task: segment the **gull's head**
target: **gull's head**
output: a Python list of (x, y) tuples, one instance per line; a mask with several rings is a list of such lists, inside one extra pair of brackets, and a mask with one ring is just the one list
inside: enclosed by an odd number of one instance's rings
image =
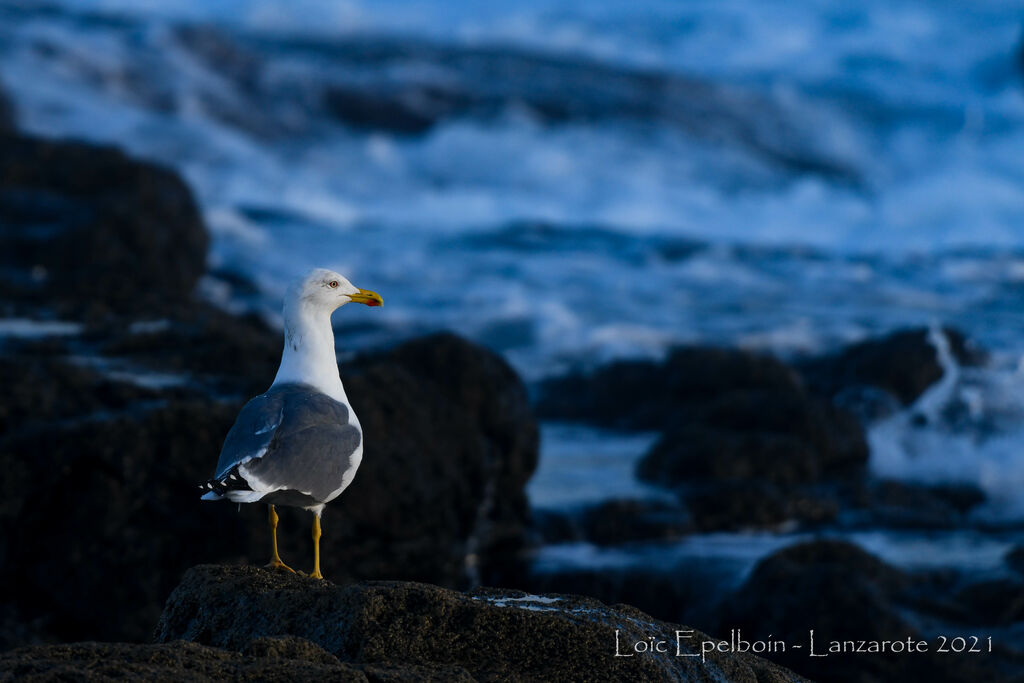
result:
[(370, 306), (382, 306), (382, 298), (378, 293), (356, 287), (348, 279), (336, 272), (322, 268), (313, 270), (303, 278), (296, 281), (290, 286), (286, 298), (286, 307), (298, 305), (303, 308), (322, 311), (329, 313), (350, 302), (360, 303)]

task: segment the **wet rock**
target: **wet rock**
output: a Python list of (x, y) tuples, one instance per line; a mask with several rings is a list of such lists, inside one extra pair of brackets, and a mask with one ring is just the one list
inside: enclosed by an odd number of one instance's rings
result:
[[(836, 354), (802, 363), (800, 369), (813, 391), (829, 397), (834, 397), (845, 391), (851, 391), (864, 386), (880, 388), (894, 396), (904, 405), (911, 404), (930, 386), (939, 380), (943, 374), (935, 347), (929, 340), (930, 331), (925, 327), (898, 331), (880, 339), (872, 339), (850, 346)], [(946, 327), (942, 329), (953, 357), (962, 365), (977, 365), (983, 361), (983, 353), (972, 346), (961, 331)]]
[(81, 319), (118, 313), (152, 313), (166, 310), (187, 301), (204, 270), (209, 239), (190, 191), (175, 172), (154, 164), (135, 160), (114, 148), (20, 136), (8, 136), (0, 147), (0, 264), (3, 269), (0, 290), (7, 299), (50, 306), (62, 316)]
[(723, 579), (730, 571), (712, 562), (666, 561), (663, 554), (656, 556), (657, 560), (626, 565), (572, 566), (551, 566), (533, 570), (521, 579), (519, 585), (535, 593), (577, 593), (595, 598), (607, 604), (628, 604), (661, 620), (691, 624), (709, 624), (715, 621), (708, 616), (715, 614), (719, 603), (730, 591)]
[(1008, 551), (1004, 559), (1007, 565), (1012, 569), (1020, 574), (1024, 574), (1024, 546), (1016, 546)]
[(869, 480), (854, 483), (848, 490), (850, 495), (843, 495), (849, 511), (847, 523), (856, 526), (914, 529), (948, 529), (963, 526), (971, 509), (984, 501), (986, 497), (983, 491), (970, 485), (930, 485), (894, 480)]
[(671, 540), (680, 538), (692, 532), (695, 528), (689, 512), (679, 502), (660, 500), (613, 499), (576, 509), (534, 510), (532, 517), (532, 528), (544, 543), (557, 543), (575, 541), (585, 541), (599, 545), (608, 546), (645, 541)]
[(693, 521), (686, 509), (679, 505), (660, 501), (623, 499), (606, 501), (583, 510), (580, 522), (582, 539), (601, 545), (614, 545), (642, 541), (678, 539), (694, 531)]
[(795, 372), (777, 359), (736, 350), (696, 347), (685, 347), (673, 351), (663, 363), (635, 360), (614, 362), (588, 374), (577, 373), (544, 382), (540, 389), (537, 412), (544, 418), (584, 421), (611, 428), (667, 430), (677, 426), (687, 415), (721, 397), (756, 392), (771, 392), (777, 394), (801, 393), (801, 381)]
[(14, 108), (9, 98), (2, 88), (2, 83), (0, 83), (0, 135), (14, 131), (16, 127), (16, 122)]
[[(155, 637), (160, 643), (182, 638), (231, 650), (243, 650), (254, 637), (291, 634), (312, 641), (341, 660), (357, 666), (386, 664), (391, 666), (464, 667), (475, 679), (532, 680), (600, 680), (785, 681), (796, 679), (791, 673), (755, 656), (715, 653), (704, 663), (690, 657), (614, 657), (616, 628), (626, 643), (663, 633), (674, 642), (675, 625), (657, 621), (627, 605), (610, 608), (592, 599), (570, 596), (535, 596), (516, 591), (482, 589), (466, 594), (424, 584), (377, 582), (339, 586), (284, 573), (237, 567), (202, 566), (191, 569), (168, 600)], [(694, 651), (687, 642), (683, 651)]]
[(970, 584), (958, 591), (954, 599), (963, 609), (964, 621), (978, 625), (991, 626), (1005, 626), (1015, 622), (1024, 622), (1024, 582), (1019, 577), (988, 580)]
[(578, 516), (571, 511), (560, 509), (534, 509), (531, 515), (532, 530), (535, 542), (542, 544), (558, 543), (582, 540), (584, 535), (579, 523)]
[(396, 90), (387, 87), (371, 90), (353, 87), (332, 86), (324, 89), (324, 106), (331, 115), (353, 127), (381, 130), (405, 134), (417, 134), (426, 132), (441, 120), (469, 112), (474, 102), (467, 94), (439, 87), (423, 86), (414, 86)]
[(541, 389), (538, 411), (546, 417), (581, 420), (619, 428), (663, 430), (663, 436), (637, 464), (638, 478), (678, 490), (699, 528), (707, 530), (775, 526), (792, 519), (815, 524), (834, 518), (837, 506), (819, 491), (807, 491), (807, 487), (861, 473), (869, 455), (862, 427), (850, 414), (807, 392), (797, 373), (777, 359), (736, 350), (689, 347), (674, 350), (662, 364), (651, 361), (619, 361), (587, 375), (579, 374), (549, 381)]
[(702, 531), (740, 530), (751, 529), (774, 529), (793, 522), (798, 522), (805, 526), (815, 526), (833, 521), (839, 513), (839, 504), (837, 500), (823, 492), (818, 492), (812, 489), (782, 487), (765, 481), (752, 480), (744, 481), (709, 483), (688, 487), (680, 492), (697, 528)]
[(953, 657), (937, 653), (937, 642), (924, 653), (901, 654), (835, 653), (823, 658), (808, 657), (809, 629), (815, 629), (815, 652), (827, 652), (831, 641), (919, 640), (928, 636), (918, 629), (922, 619), (909, 610), (935, 600), (920, 597), (937, 593), (927, 576), (911, 575), (889, 566), (856, 546), (842, 541), (812, 541), (783, 549), (761, 561), (740, 589), (725, 603), (719, 615), (718, 630), (741, 629), (744, 639), (777, 638), (805, 647), (778, 653), (774, 659), (814, 679), (844, 682), (904, 680), (951, 681), (1006, 680), (1006, 673), (1020, 666), (1020, 656), (1002, 649), (983, 658)]

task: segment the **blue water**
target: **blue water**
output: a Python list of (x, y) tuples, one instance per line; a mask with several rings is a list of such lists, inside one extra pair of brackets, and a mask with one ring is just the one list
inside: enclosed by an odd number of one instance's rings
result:
[[(240, 298), (214, 278), (203, 283), (205, 294), (227, 306), (257, 308), (273, 319), (285, 282), (311, 264), (332, 267), (385, 296), (383, 310), (345, 310), (336, 318), (345, 344), (355, 349), (438, 329), (454, 329), (503, 353), (528, 380), (622, 356), (656, 356), (680, 342), (728, 344), (793, 356), (820, 352), (907, 325), (953, 324), (993, 352), (990, 367), (956, 372), (956, 380), (926, 400), (937, 417), (950, 401), (970, 405), (967, 420), (914, 429), (902, 414), (872, 426), (873, 467), (879, 474), (907, 479), (974, 482), (992, 495), (981, 515), (1002, 521), (1024, 519), (1024, 347), (1020, 303), (1024, 285), (1024, 77), (1018, 54), (1024, 29), (1024, 2), (820, 1), (698, 1), (358, 2), (66, 0), (52, 7), (0, 0), (0, 76), (27, 131), (113, 143), (181, 170), (196, 191), (213, 235), (210, 268), (249, 276), (261, 294)], [(645, 494), (627, 475), (644, 439), (610, 440), (550, 425), (540, 472), (530, 488), (535, 505), (553, 507), (578, 490), (590, 497)], [(333, 118), (323, 104), (325, 89), (369, 83), (429, 85), (497, 99), (488, 111), (444, 115), (416, 136), (359, 128)], [(183, 24), (211, 24), (216, 57), (182, 37)], [(565, 82), (546, 85), (530, 70), (537, 60), (553, 62)], [(496, 82), (477, 66), (497, 54), (509, 59)], [(536, 105), (570, 109), (583, 98), (591, 109), (552, 118)], [(605, 445), (590, 461), (580, 453), (589, 438)], [(623, 94), (633, 110), (607, 98)]]

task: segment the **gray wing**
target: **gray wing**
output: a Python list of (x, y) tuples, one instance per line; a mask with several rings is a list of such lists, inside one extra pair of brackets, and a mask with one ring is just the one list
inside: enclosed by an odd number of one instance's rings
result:
[(236, 466), (266, 453), (283, 418), (285, 392), (273, 388), (267, 392), (250, 400), (242, 409), (225, 439), (216, 468), (215, 478), (220, 479)]
[(340, 488), (347, 472), (354, 467), (353, 457), (360, 445), (362, 436), (358, 427), (350, 423), (350, 412), (347, 406), (306, 385), (284, 384), (273, 389), (246, 404), (228, 435), (218, 463), (217, 476), (223, 477), (243, 462), (252, 486), (254, 479), (273, 488), (302, 492), (321, 502)]

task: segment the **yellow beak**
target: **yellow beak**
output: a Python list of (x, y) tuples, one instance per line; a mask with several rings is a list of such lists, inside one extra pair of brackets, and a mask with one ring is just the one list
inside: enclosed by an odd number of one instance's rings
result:
[(360, 288), (358, 293), (349, 295), (351, 302), (360, 303), (370, 306), (382, 306), (383, 302), (382, 298), (378, 293)]

